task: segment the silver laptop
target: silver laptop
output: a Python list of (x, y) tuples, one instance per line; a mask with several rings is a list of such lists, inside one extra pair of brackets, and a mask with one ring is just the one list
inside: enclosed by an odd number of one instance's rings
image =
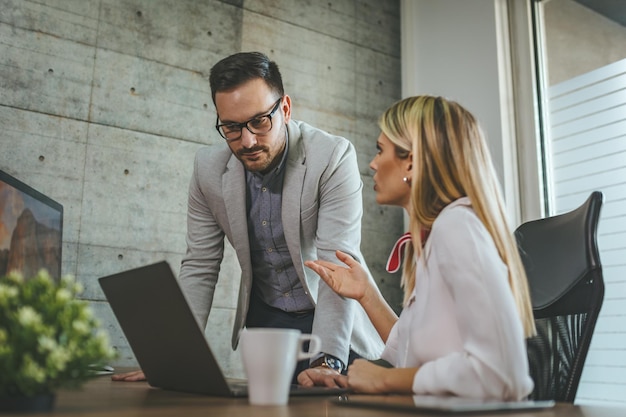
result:
[(374, 395), (344, 395), (332, 402), (339, 405), (346, 406), (409, 411), (420, 413), (479, 413), (530, 410), (537, 410), (550, 408), (555, 405), (555, 401), (533, 401), (529, 400), (508, 402), (455, 397), (447, 397), (420, 395), (414, 396)]
[[(245, 381), (233, 381), (226, 379), (206, 340), (203, 332), (194, 317), (169, 264), (163, 261), (153, 264), (100, 278), (99, 282), (142, 370), (151, 386), (170, 390), (218, 396), (247, 396), (247, 387)], [(308, 388), (292, 385), (291, 395), (332, 395), (346, 393), (345, 389), (318, 387)]]

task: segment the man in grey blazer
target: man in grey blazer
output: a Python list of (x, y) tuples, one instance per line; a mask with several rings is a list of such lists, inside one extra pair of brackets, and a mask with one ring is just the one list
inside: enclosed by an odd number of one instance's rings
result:
[(231, 342), (235, 350), (243, 327), (286, 327), (318, 335), (322, 342), (322, 354), (311, 362), (300, 363), (295, 375), (310, 366), (325, 366), (332, 372), (343, 372), (354, 357), (377, 358), (382, 351), (383, 343), (358, 303), (338, 296), (311, 270), (304, 267), (304, 260), (320, 259), (336, 262), (335, 249), (343, 250), (364, 265), (360, 250), (362, 205), (362, 186), (353, 145), (347, 140), (291, 119), (291, 98), (285, 94), (278, 66), (262, 53), (237, 53), (220, 61), (211, 69), (210, 80), (213, 100), (217, 113), (216, 128), (227, 146), (202, 148), (197, 152), (188, 197), (187, 252), (183, 259), (179, 276), (182, 288), (201, 327), (206, 325), (224, 252), (224, 237), (233, 245), (241, 270), (239, 297)]

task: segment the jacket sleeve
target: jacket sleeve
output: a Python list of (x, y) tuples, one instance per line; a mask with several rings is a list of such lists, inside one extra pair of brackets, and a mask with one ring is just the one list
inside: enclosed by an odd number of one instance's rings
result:
[(179, 277), (181, 287), (199, 324), (203, 330), (206, 325), (210, 310), (224, 252), (224, 233), (216, 221), (208, 204), (206, 197), (203, 193), (200, 185), (202, 154), (200, 151), (195, 158), (193, 174), (189, 185), (187, 223), (187, 249), (182, 261)]
[[(343, 141), (336, 146), (321, 179), (319, 186), (319, 205), (317, 213), (317, 227), (315, 243), (318, 259), (339, 263), (334, 252), (338, 249), (350, 254), (358, 261), (364, 265), (363, 261), (360, 257), (362, 202), (362, 186), (354, 148), (348, 141)], [(361, 307), (353, 300), (345, 299), (339, 296), (319, 278), (319, 285), (315, 316), (312, 331), (322, 339), (322, 350), (339, 358), (347, 365), (351, 338), (353, 333), (355, 309)]]

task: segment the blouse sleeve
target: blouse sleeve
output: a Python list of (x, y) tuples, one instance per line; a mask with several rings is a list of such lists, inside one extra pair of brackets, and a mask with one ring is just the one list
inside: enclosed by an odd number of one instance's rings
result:
[(443, 279), (451, 294), (455, 307), (455, 313), (460, 330), (463, 346), (462, 351), (452, 353), (422, 365), (414, 377), (413, 387), (414, 393), (422, 393), (508, 400), (518, 400), (527, 396), (532, 389), (533, 384), (529, 374), (525, 342), (522, 325), (508, 282), (508, 272), (498, 253), (491, 236), (471, 208), (463, 205), (441, 213), (434, 225), (430, 236), (431, 246), (426, 264), (431, 279)]
[(392, 364), (396, 364), (396, 359), (398, 355), (398, 322), (396, 321), (392, 328), (385, 344), (384, 350), (381, 355), (381, 358)]

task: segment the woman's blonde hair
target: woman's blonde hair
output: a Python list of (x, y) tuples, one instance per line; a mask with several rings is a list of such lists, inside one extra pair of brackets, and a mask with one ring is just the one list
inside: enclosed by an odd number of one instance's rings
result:
[(432, 228), (433, 223), (443, 208), (452, 202), (464, 196), (469, 197), (474, 210), (492, 237), (501, 258), (508, 268), (510, 285), (526, 335), (531, 337), (535, 332), (534, 321), (525, 271), (512, 233), (508, 225), (500, 187), (482, 131), (475, 117), (459, 104), (441, 97), (425, 96), (414, 96), (397, 102), (384, 112), (379, 121), (380, 128), (395, 146), (399, 157), (412, 155), (412, 172), (410, 208), (410, 229), (413, 246), (409, 246), (405, 255), (402, 283), (404, 290), (404, 303), (408, 301), (415, 286), (415, 262), (422, 252), (423, 245), (421, 232)]

